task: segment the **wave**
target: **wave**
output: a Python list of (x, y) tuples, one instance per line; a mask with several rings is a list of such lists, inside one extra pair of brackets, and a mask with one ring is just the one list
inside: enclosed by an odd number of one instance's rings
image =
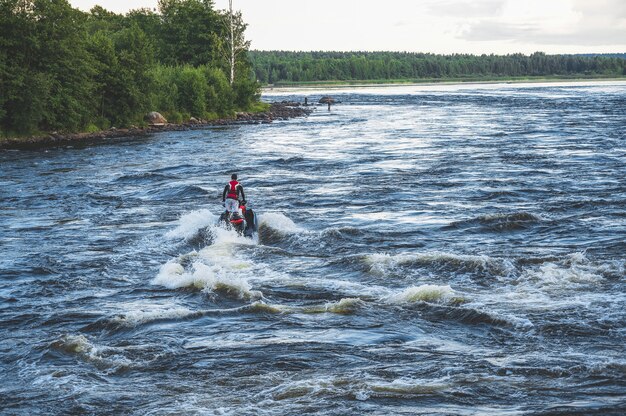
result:
[(140, 173), (135, 173), (123, 175), (119, 177), (115, 180), (116, 182), (133, 183), (139, 183), (143, 182), (148, 181), (168, 180), (174, 178), (171, 176), (159, 173), (151, 172), (142, 172)]
[[(210, 244), (198, 252), (194, 251), (177, 257), (162, 265), (156, 277), (152, 280), (152, 284), (164, 286), (170, 289), (193, 288), (201, 290), (207, 293), (217, 294), (249, 300), (261, 299), (264, 295), (259, 291), (253, 290), (249, 281), (250, 276), (257, 277), (266, 270), (263, 266), (256, 265), (251, 261), (243, 259), (239, 253), (240, 246), (253, 246), (258, 244), (257, 239), (247, 238), (239, 235), (233, 230), (228, 230), (216, 225), (217, 217), (206, 209), (191, 212), (182, 216), (178, 222), (178, 226), (165, 235), (170, 239), (184, 239), (188, 242), (202, 232), (206, 234), (206, 240), (210, 240)], [(289, 219), (281, 214), (271, 214), (265, 218), (265, 224), (271, 224), (280, 229), (290, 230), (298, 228)]]
[(131, 328), (160, 321), (174, 321), (191, 319), (214, 315), (224, 315), (245, 312), (267, 312), (278, 313), (283, 311), (284, 307), (269, 305), (261, 301), (254, 301), (250, 304), (233, 308), (219, 308), (192, 310), (184, 307), (165, 307), (155, 306), (120, 314), (112, 318), (100, 321), (95, 324), (90, 325), (87, 329), (94, 330), (110, 329), (115, 330), (125, 327)]
[(321, 238), (332, 238), (349, 239), (363, 234), (363, 230), (359, 228), (355, 227), (347, 226), (341, 227), (334, 227), (326, 229), (321, 232)]
[(177, 320), (203, 315), (202, 311), (195, 311), (182, 307), (176, 307), (174, 308), (155, 308), (151, 310), (137, 310), (124, 313), (117, 316), (110, 321), (118, 326), (133, 327), (156, 321), (169, 320)]
[(334, 302), (329, 302), (323, 305), (317, 306), (309, 306), (302, 308), (302, 312), (307, 313), (327, 313), (344, 314), (346, 315), (354, 313), (365, 304), (360, 298), (343, 298), (338, 301)]
[(91, 342), (83, 335), (66, 335), (51, 344), (52, 348), (70, 355), (76, 355), (85, 361), (90, 362), (100, 369), (122, 369), (130, 367), (133, 362), (119, 352), (119, 348), (108, 347), (100, 346)]
[(478, 227), (480, 230), (500, 232), (521, 230), (526, 229), (534, 225), (543, 221), (543, 218), (533, 213), (523, 212), (489, 214), (480, 216), (471, 219), (452, 222), (443, 229), (474, 228)]
[[(437, 384), (427, 381), (423, 381), (403, 379), (397, 379), (391, 382), (372, 382), (368, 383), (369, 393), (366, 393), (368, 398), (374, 397), (381, 398), (397, 398), (439, 394), (443, 391), (450, 388), (450, 385), (446, 384)], [(361, 401), (366, 397), (362, 397)]]
[(234, 271), (250, 267), (248, 263), (225, 257), (225, 261), (207, 265), (200, 261), (194, 262), (191, 267), (191, 271), (187, 271), (180, 263), (173, 261), (168, 262), (162, 266), (157, 276), (151, 283), (163, 286), (170, 289), (189, 288), (194, 288), (202, 290), (208, 293), (218, 293), (242, 299), (259, 299), (263, 297), (260, 291), (252, 290), (251, 286), (246, 279), (237, 275)]
[(591, 285), (601, 283), (605, 281), (607, 277), (623, 275), (624, 271), (624, 262), (618, 262), (598, 263), (590, 261), (582, 251), (565, 256), (561, 261), (543, 263), (536, 268), (524, 271), (519, 278), (519, 282), (527, 282), (534, 285), (538, 285), (544, 289), (557, 288), (561, 289), (568, 288), (576, 289), (582, 285)]
[(297, 225), (289, 218), (282, 213), (274, 212), (267, 213), (259, 214), (259, 227), (266, 227), (281, 233), (288, 234), (296, 233), (304, 231), (301, 227)]
[(275, 314), (288, 312), (288, 309), (280, 305), (276, 305), (268, 304), (262, 301), (256, 301), (252, 303), (241, 308), (240, 310), (253, 313), (266, 313)]
[(495, 311), (486, 311), (477, 306), (465, 305), (468, 301), (465, 296), (455, 291), (448, 285), (423, 285), (409, 287), (399, 292), (390, 295), (383, 299), (387, 303), (401, 306), (418, 305), (426, 317), (430, 316), (435, 319), (451, 320), (473, 325), (485, 324), (502, 327), (510, 327), (518, 329), (527, 330), (534, 328), (534, 324), (528, 319)]
[(475, 325), (486, 324), (499, 327), (508, 327), (527, 331), (534, 328), (534, 324), (529, 319), (515, 316), (514, 315), (493, 311), (487, 311), (467, 306), (469, 307), (441, 307), (428, 311), (439, 319), (443, 318), (460, 322), (467, 324)]
[(452, 387), (445, 379), (431, 380), (425, 380), (402, 378), (388, 381), (367, 376), (365, 378), (361, 375), (357, 377), (350, 375), (342, 377), (321, 377), (287, 381), (266, 391), (265, 394), (269, 394), (273, 400), (280, 401), (287, 400), (291, 403), (296, 399), (308, 396), (337, 397), (348, 397), (362, 401), (372, 398), (391, 399), (411, 398), (417, 396), (441, 394)]
[(152, 173), (161, 173), (166, 172), (183, 170), (184, 171), (196, 168), (196, 166), (192, 164), (180, 164), (182, 165), (170, 166), (151, 170)]
[(263, 244), (269, 245), (278, 243), (291, 236), (306, 232), (305, 230), (296, 224), (289, 218), (283, 214), (270, 212), (271, 213), (264, 213), (259, 215), (259, 222), (258, 235), (259, 241)]
[(366, 255), (364, 260), (372, 273), (383, 276), (399, 267), (434, 267), (452, 269), (458, 272), (474, 272), (487, 273), (491, 275), (504, 276), (511, 274), (515, 269), (514, 265), (510, 260), (499, 258), (495, 258), (484, 255), (465, 255), (434, 251), (430, 252), (411, 254), (406, 253), (395, 255), (381, 254), (381, 253)]
[(183, 200), (190, 199), (197, 199), (202, 197), (206, 197), (210, 192), (205, 189), (196, 185), (181, 185), (177, 187), (170, 186), (166, 188), (162, 187), (156, 187), (148, 191), (147, 194), (154, 198), (171, 199)]
[(503, 199), (508, 200), (518, 196), (518, 192), (514, 191), (502, 190), (495, 191), (483, 191), (473, 199), (478, 200), (484, 201), (482, 200), (491, 201), (497, 199)]
[(418, 302), (441, 303), (445, 303), (456, 304), (464, 302), (464, 298), (457, 295), (455, 291), (448, 285), (444, 286), (434, 285), (423, 285), (419, 286), (414, 286), (406, 288), (402, 292), (391, 295), (386, 299), (388, 303), (397, 304), (404, 304)]
[(200, 230), (209, 226), (216, 224), (218, 217), (212, 213), (207, 209), (203, 209), (199, 210), (196, 210), (183, 215), (178, 221), (178, 224), (176, 228), (166, 233), (165, 237), (168, 239), (184, 239), (188, 240), (194, 238)]
[(365, 304), (360, 298), (343, 298), (338, 301), (330, 302), (319, 305), (311, 305), (299, 307), (295, 307), (273, 304), (268, 304), (261, 301), (257, 301), (241, 308), (242, 311), (257, 313), (268, 313), (275, 314), (282, 313), (293, 314), (297, 313), (312, 314), (330, 313), (339, 314), (353, 314)]
[(297, 163), (304, 162), (305, 160), (306, 159), (300, 156), (295, 156), (286, 158), (281, 158), (271, 161), (266, 162), (269, 164), (274, 164), (289, 165)]

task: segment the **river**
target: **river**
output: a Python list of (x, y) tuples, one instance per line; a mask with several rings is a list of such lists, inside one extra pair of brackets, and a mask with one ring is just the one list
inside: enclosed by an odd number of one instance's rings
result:
[[(341, 104), (318, 107), (309, 117), (260, 125), (243, 125), (112, 140), (99, 144), (0, 153), (0, 413), (10, 415), (172, 415), (362, 415), (437, 415), (624, 414), (626, 405), (626, 82), (559, 83), (342, 88), (331, 92)], [(250, 240), (215, 226), (221, 208), (221, 190), (235, 170), (260, 221), (259, 235)], [(265, 92), (264, 100), (317, 101), (325, 90), (275, 90)]]

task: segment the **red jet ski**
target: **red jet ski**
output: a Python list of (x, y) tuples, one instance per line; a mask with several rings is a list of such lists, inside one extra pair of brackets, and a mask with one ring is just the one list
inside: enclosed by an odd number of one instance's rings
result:
[(239, 203), (240, 212), (235, 212), (229, 213), (228, 211), (224, 211), (217, 222), (227, 229), (233, 229), (240, 235), (247, 237), (252, 237), (254, 233), (258, 231), (258, 226), (257, 217), (254, 211), (250, 208), (246, 208), (245, 201)]

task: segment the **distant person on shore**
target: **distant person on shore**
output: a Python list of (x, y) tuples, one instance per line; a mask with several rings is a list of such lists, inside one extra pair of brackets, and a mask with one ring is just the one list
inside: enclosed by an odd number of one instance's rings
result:
[(243, 205), (246, 203), (245, 199), (245, 195), (243, 187), (237, 180), (237, 174), (231, 174), (231, 180), (225, 187), (223, 191), (222, 197), (222, 201), (227, 212), (232, 213), (239, 212), (239, 203), (240, 199)]

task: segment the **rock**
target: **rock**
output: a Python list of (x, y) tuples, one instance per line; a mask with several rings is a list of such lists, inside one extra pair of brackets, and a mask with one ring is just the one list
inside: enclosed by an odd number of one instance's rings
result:
[(336, 101), (333, 97), (327, 96), (323, 96), (318, 102), (318, 103), (325, 104), (332, 104), (336, 103)]
[(195, 118), (196, 117), (192, 117), (189, 119), (189, 123), (192, 124), (199, 124), (200, 122), (201, 121)]
[(167, 124), (167, 120), (159, 113), (157, 112), (150, 112), (143, 118), (151, 125), (163, 125)]
[(279, 103), (285, 106), (293, 107), (297, 107), (301, 105), (301, 103), (293, 101), (283, 101)]

